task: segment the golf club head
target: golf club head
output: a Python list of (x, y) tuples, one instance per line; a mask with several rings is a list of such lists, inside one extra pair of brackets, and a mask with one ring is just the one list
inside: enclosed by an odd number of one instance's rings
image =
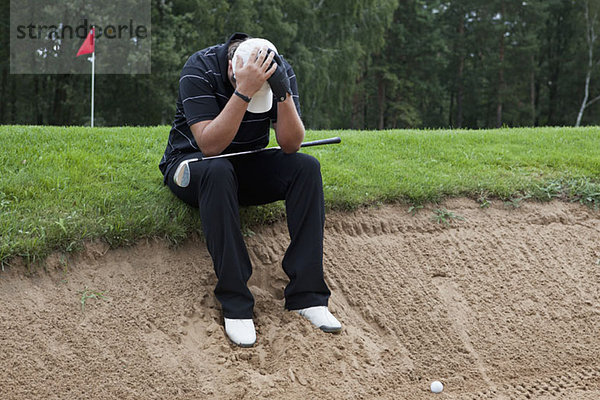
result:
[(190, 182), (190, 173), (189, 162), (192, 160), (186, 160), (181, 162), (177, 168), (174, 174), (174, 180), (177, 185), (181, 187), (187, 187)]

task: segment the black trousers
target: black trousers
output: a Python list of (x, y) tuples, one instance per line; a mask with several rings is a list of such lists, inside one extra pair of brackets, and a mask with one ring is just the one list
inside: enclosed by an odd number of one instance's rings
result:
[[(290, 280), (284, 291), (286, 309), (291, 310), (315, 306), (327, 305), (330, 293), (323, 276), (323, 230), (325, 217), (322, 181), (319, 161), (313, 157), (302, 153), (286, 154), (278, 149), (255, 154), (190, 163), (191, 180), (189, 187), (181, 188), (173, 182), (174, 166), (169, 173), (167, 183), (172, 192), (179, 198), (190, 205), (199, 208), (203, 230), (218, 281), (214, 293), (221, 304), (225, 318), (250, 319), (253, 315), (254, 299), (246, 284), (253, 271), (240, 228), (239, 205), (258, 205), (285, 199), (288, 227), (291, 240), (282, 262), (283, 268)], [(200, 157), (201, 153), (193, 153), (182, 159)]]

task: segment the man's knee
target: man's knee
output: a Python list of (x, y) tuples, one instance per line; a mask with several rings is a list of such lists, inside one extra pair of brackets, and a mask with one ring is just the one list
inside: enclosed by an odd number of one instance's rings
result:
[(226, 182), (233, 179), (235, 175), (233, 166), (232, 166), (231, 162), (225, 159), (214, 159), (212, 160), (201, 161), (203, 169), (203, 174), (205, 179), (211, 182)]
[(310, 155), (302, 153), (294, 153), (295, 161), (300, 172), (310, 175), (320, 175), (320, 162), (314, 157)]
[(225, 159), (215, 159), (197, 162), (197, 170), (192, 173), (196, 173), (199, 178), (197, 181), (199, 195), (212, 193), (213, 194), (224, 192), (234, 192), (237, 187), (237, 181), (234, 169), (230, 162)]

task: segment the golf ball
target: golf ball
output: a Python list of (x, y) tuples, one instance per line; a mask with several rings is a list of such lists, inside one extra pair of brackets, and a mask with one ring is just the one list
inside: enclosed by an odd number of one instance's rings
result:
[(442, 392), (444, 388), (443, 384), (439, 381), (435, 381), (431, 383), (431, 391), (434, 393), (440, 393)]

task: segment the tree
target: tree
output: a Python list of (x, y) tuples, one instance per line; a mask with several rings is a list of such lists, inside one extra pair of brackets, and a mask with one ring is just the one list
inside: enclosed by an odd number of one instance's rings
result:
[[(191, 54), (207, 46), (224, 42), (232, 32), (241, 31), (271, 39), (297, 72), (304, 124), (309, 128), (339, 128), (372, 129), (438, 127), (486, 128), (500, 126), (584, 124), (600, 122), (600, 86), (597, 49), (600, 6), (598, 0), (531, 0), (525, 1), (483, 0), (151, 0), (152, 24), (152, 73), (148, 75), (96, 75), (96, 115), (98, 126), (170, 124), (174, 114), (181, 68)], [(90, 75), (28, 75), (10, 74), (10, 16), (9, 1), (3, 1), (0, 7), (0, 123), (73, 125), (88, 123)], [(45, 6), (80, 14), (76, 1), (62, 7), (53, 3)], [(70, 58), (76, 49), (59, 48)], [(75, 61), (89, 66), (83, 57)], [(98, 63), (110, 61), (99, 56)]]
[(594, 47), (598, 37), (596, 31), (596, 25), (598, 22), (598, 10), (594, 8), (595, 9), (590, 10), (590, 4), (589, 0), (586, 0), (584, 4), (585, 11), (586, 33), (586, 38), (588, 58), (587, 68), (584, 91), (584, 98), (580, 107), (575, 126), (579, 128), (585, 109), (600, 99), (600, 95), (589, 101), (590, 83), (593, 70), (597, 63), (594, 59)]

